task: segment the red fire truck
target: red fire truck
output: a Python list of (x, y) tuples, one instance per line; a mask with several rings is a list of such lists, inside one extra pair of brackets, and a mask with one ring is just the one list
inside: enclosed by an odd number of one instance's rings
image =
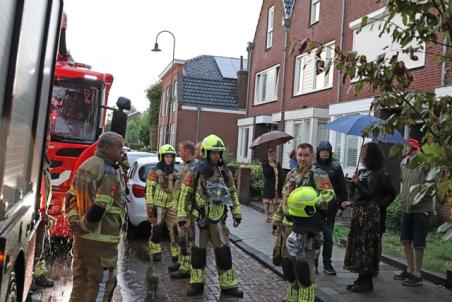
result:
[[(65, 195), (70, 186), (76, 170), (81, 163), (94, 154), (95, 144), (104, 127), (109, 93), (113, 80), (113, 75), (92, 71), (89, 65), (75, 62), (66, 48), (66, 36), (67, 20), (64, 14), (61, 31), (58, 56), (55, 71), (52, 97), (50, 105), (48, 130), (50, 136), (47, 155), (50, 163), (52, 182), (52, 197), (47, 212), (53, 222), (50, 232), (51, 237), (72, 237), (62, 211)], [(123, 101), (121, 97), (117, 105), (124, 109), (129, 109)]]
[[(107, 90), (112, 81), (111, 76), (93, 72), (82, 66), (69, 62), (63, 63), (64, 59), (61, 55), (56, 63), (61, 25), (63, 0), (0, 0), (0, 214), (0, 301), (25, 301), (31, 284), (37, 239), (44, 230), (40, 214), (42, 169), (44, 161), (46, 138), (50, 130), (54, 153), (54, 161), (62, 160), (61, 167), (78, 152), (82, 153), (78, 158), (79, 162), (86, 148), (93, 150), (92, 145), (100, 133), (105, 111), (100, 105), (106, 103)], [(113, 112), (112, 127), (119, 133), (125, 133), (127, 114), (118, 109)], [(130, 106), (130, 101), (122, 98), (117, 104), (121, 109)], [(85, 118), (82, 114), (88, 114), (92, 121)], [(74, 104), (69, 104), (69, 100), (74, 100)]]

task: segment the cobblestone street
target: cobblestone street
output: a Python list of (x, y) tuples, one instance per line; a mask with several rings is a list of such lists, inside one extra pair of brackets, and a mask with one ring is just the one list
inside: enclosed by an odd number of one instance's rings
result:
[[(240, 286), (245, 294), (243, 299), (226, 298), (220, 297), (220, 291), (214, 262), (215, 258), (212, 252), (208, 253), (208, 262), (205, 291), (203, 297), (189, 298), (185, 295), (189, 279), (179, 280), (171, 280), (166, 268), (171, 262), (165, 243), (164, 248), (163, 261), (154, 265), (154, 269), (159, 278), (159, 288), (154, 298), (148, 288), (146, 277), (146, 273), (149, 266), (149, 257), (146, 250), (146, 241), (134, 241), (130, 242), (124, 241), (121, 245), (119, 257), (120, 261), (118, 273), (118, 286), (115, 291), (114, 302), (131, 301), (269, 301), (281, 301), (281, 297), (285, 294), (285, 285), (281, 278), (248, 255), (233, 244), (231, 244), (233, 258), (236, 268)], [(56, 260), (50, 271), (51, 276), (57, 282), (54, 288), (48, 289), (41, 293), (41, 300), (47, 302), (68, 301), (71, 289), (70, 259), (64, 256)], [(39, 294), (35, 294), (34, 300), (39, 300)]]

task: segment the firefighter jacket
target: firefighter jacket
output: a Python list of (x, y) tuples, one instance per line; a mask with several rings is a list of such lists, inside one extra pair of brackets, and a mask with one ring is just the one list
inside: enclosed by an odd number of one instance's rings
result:
[(335, 194), (327, 174), (323, 170), (319, 169), (312, 165), (308, 167), (297, 167), (289, 172), (286, 178), (282, 193), (282, 201), (273, 216), (272, 219), (273, 224), (277, 224), (281, 223), (287, 226), (291, 226), (293, 223), (287, 220), (287, 215), (288, 207), (287, 203), (290, 193), (297, 188), (301, 186), (312, 186), (320, 195), (323, 201), (322, 206), (326, 209), (330, 201), (334, 200)]
[(125, 191), (125, 180), (122, 170), (102, 152), (103, 151), (98, 149), (95, 154), (81, 165), (77, 171), (70, 189), (67, 194), (65, 202), (65, 212), (66, 218), (70, 221), (79, 220), (81, 229), (85, 232), (80, 237), (86, 239), (109, 243), (119, 243), (121, 229), (124, 222), (125, 214), (125, 204), (126, 200)]
[(146, 183), (146, 202), (147, 208), (157, 206), (163, 208), (176, 208), (177, 197), (178, 195), (177, 185), (180, 179), (180, 175), (173, 167), (170, 171), (164, 172), (165, 168), (160, 162), (155, 168), (150, 170)]
[(198, 162), (196, 169), (188, 171), (183, 181), (179, 198), (178, 211), (178, 221), (186, 221), (189, 213), (199, 220), (203, 216), (207, 217), (210, 221), (215, 222), (225, 218), (228, 206), (231, 210), (234, 219), (241, 218), (241, 214), (240, 205), (235, 185), (234, 184), (232, 172), (224, 166), (212, 165), (205, 160)]

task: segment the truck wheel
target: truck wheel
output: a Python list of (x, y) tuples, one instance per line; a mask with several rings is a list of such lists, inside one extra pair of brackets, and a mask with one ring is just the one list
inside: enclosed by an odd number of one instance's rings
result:
[(17, 302), (18, 300), (17, 288), (15, 272), (11, 272), (10, 277), (10, 279), (7, 293), (6, 297), (6, 302)]

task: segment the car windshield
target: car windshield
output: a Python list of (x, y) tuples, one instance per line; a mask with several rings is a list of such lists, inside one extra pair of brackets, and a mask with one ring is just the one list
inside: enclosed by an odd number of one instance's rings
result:
[[(138, 171), (139, 177), (142, 182), (146, 182), (147, 177), (151, 169), (156, 168), (154, 167), (158, 164), (157, 163), (153, 163), (151, 164), (147, 164), (142, 166)], [(180, 173), (181, 167), (180, 163), (176, 163), (175, 166), (176, 171)]]
[(93, 143), (96, 139), (98, 120), (100, 93), (100, 88), (89, 86), (65, 82), (54, 84), (52, 99), (50, 106), (49, 127), (52, 140), (57, 141), (87, 143)]

